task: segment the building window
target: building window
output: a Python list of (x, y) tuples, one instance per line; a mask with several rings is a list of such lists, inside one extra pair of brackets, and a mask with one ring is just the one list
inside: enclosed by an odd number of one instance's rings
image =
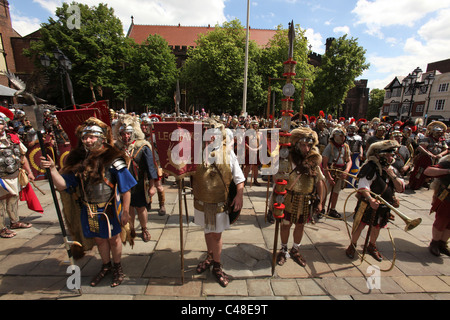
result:
[(444, 84), (440, 84), (439, 87), (438, 92), (447, 92), (449, 87), (449, 83), (442, 83)]
[(399, 88), (394, 88), (392, 92), (392, 97), (400, 97), (401, 95), (402, 88), (401, 87)]
[(389, 99), (391, 96), (391, 91), (387, 90), (385, 94), (385, 99)]
[(445, 104), (445, 99), (441, 99), (436, 101), (435, 109), (436, 111), (440, 111), (444, 110)]
[(416, 108), (415, 112), (418, 113), (423, 113), (424, 109), (424, 104), (419, 104), (421, 105), (417, 105)]
[(0, 71), (5, 71), (7, 70), (6, 55), (4, 50), (3, 43), (2, 35), (0, 32)]
[(409, 112), (410, 107), (410, 103), (409, 102), (407, 103), (403, 103), (401, 111), (401, 114), (408, 114)]
[(397, 113), (398, 111), (398, 103), (391, 103), (390, 108), (390, 113)]

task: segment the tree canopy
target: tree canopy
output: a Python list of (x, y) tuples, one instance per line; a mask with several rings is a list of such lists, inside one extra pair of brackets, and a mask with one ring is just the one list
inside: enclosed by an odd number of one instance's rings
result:
[[(237, 19), (216, 26), (212, 32), (198, 36), (196, 47), (188, 49), (188, 59), (179, 71), (176, 66), (175, 56), (166, 41), (160, 35), (150, 35), (144, 43), (138, 44), (124, 35), (122, 23), (107, 4), (92, 6), (72, 2), (72, 4), (63, 3), (56, 11), (55, 16), (41, 25), (41, 39), (33, 43), (26, 53), (29, 57), (34, 57), (41, 73), (46, 73), (49, 80), (45, 97), (51, 103), (63, 105), (61, 91), (66, 90), (61, 71), (56, 60), (52, 59), (51, 67), (43, 69), (38, 58), (45, 54), (51, 57), (56, 49), (60, 49), (73, 64), (69, 74), (73, 84), (76, 102), (85, 103), (95, 99), (107, 99), (119, 106), (126, 105), (128, 100), (137, 110), (127, 110), (142, 112), (148, 107), (157, 112), (173, 110), (176, 84), (179, 79), (181, 89), (185, 90), (186, 106), (203, 107), (213, 114), (225, 112), (237, 114), (242, 110), (246, 35), (245, 29)], [(313, 67), (309, 62), (309, 52), (305, 31), (296, 24), (295, 33), (294, 59), (297, 63), (295, 79), (294, 111), (298, 113), (301, 100), (302, 88), (304, 84), (304, 113), (317, 115), (320, 109), (332, 114), (342, 104), (348, 92), (354, 85), (355, 79), (369, 67), (365, 59), (365, 50), (357, 44), (357, 39), (342, 37), (334, 41), (323, 57), (321, 67)], [(284, 68), (282, 63), (288, 59), (288, 30), (278, 26), (276, 33), (266, 47), (261, 47), (251, 40), (249, 44), (247, 104), (246, 109), (249, 114), (267, 116), (269, 81), (275, 100), (277, 114), (281, 107), (282, 89), (286, 81), (268, 80), (283, 78)], [(70, 9), (73, 5), (79, 7), (81, 24), (77, 27), (73, 26), (73, 13)]]
[(366, 50), (359, 46), (357, 40), (353, 38), (347, 39), (347, 34), (337, 39), (334, 39), (326, 52), (322, 57), (322, 63), (321, 67), (317, 69), (317, 77), (312, 89), (314, 97), (314, 108), (316, 113), (320, 110), (330, 114), (338, 115), (340, 106), (343, 104), (349, 90), (353, 88), (355, 79), (363, 74), (364, 70), (368, 69), (369, 65), (366, 61), (365, 56)]

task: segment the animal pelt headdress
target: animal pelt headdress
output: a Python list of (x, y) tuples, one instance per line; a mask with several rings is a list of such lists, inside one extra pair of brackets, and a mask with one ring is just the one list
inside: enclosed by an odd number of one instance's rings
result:
[(382, 172), (382, 166), (377, 155), (380, 155), (384, 153), (392, 153), (397, 151), (400, 146), (400, 144), (395, 140), (382, 140), (371, 144), (367, 152), (367, 158), (364, 164), (365, 164), (370, 161), (373, 161), (377, 166), (379, 170), (380, 176)]
[[(290, 155), (291, 159), (294, 163), (301, 171), (311, 175), (315, 175), (316, 169), (322, 162), (322, 157), (319, 152), (317, 146), (319, 142), (317, 133), (311, 129), (307, 127), (301, 127), (294, 129), (291, 133), (290, 141), (291, 145), (291, 151)], [(296, 149), (296, 145), (298, 141), (303, 141), (307, 142), (311, 144), (311, 148), (308, 154), (304, 157), (300, 157), (299, 153)]]
[(141, 128), (139, 119), (135, 116), (126, 114), (119, 115), (117, 124), (114, 126), (113, 135), (116, 145), (119, 149), (124, 150), (125, 146), (120, 137), (121, 128), (125, 128), (132, 127), (133, 131), (133, 135), (135, 142), (133, 145), (134, 148), (139, 148), (143, 145), (147, 145), (151, 150), (151, 144), (145, 139), (145, 135)]
[(427, 133), (426, 131), (427, 136), (432, 136), (435, 131), (439, 131), (444, 132), (447, 130), (447, 127), (443, 122), (439, 121), (432, 121), (427, 127)]
[[(103, 180), (105, 169), (109, 167), (113, 160), (120, 158), (127, 159), (126, 154), (112, 145), (113, 140), (112, 139), (111, 128), (100, 120), (92, 117), (76, 128), (76, 134), (78, 138), (78, 146), (70, 152), (66, 159), (66, 163), (61, 172), (66, 173), (82, 174), (88, 179), (89, 183), (99, 183)], [(93, 151), (89, 151), (84, 148), (81, 138), (83, 131), (90, 126), (97, 126), (102, 128), (104, 141), (103, 142), (103, 148)]]

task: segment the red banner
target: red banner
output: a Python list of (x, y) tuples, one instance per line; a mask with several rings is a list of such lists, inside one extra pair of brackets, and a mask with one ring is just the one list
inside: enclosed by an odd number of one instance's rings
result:
[(58, 119), (61, 125), (68, 136), (72, 148), (76, 147), (78, 143), (78, 140), (76, 136), (76, 128), (83, 123), (83, 122), (91, 117), (94, 117), (100, 120), (109, 126), (111, 126), (110, 113), (108, 106), (108, 101), (105, 100), (81, 105), (81, 109), (72, 110), (58, 111), (54, 112)]
[(195, 151), (201, 150), (202, 142), (202, 135), (203, 127), (201, 123), (171, 122), (156, 122), (153, 124), (154, 128), (155, 141), (160, 161), (160, 165), (164, 172), (177, 178), (182, 178), (195, 172), (196, 168), (196, 163)]
[(108, 104), (108, 100), (101, 100), (103, 101), (99, 101), (80, 105), (81, 110), (82, 109), (95, 109), (99, 112), (97, 114), (99, 115), (96, 117), (109, 126), (111, 126), (111, 121), (110, 112)]
[(72, 148), (76, 147), (78, 143), (78, 139), (76, 135), (76, 128), (83, 123), (83, 122), (91, 117), (99, 118), (99, 112), (95, 109), (81, 109), (77, 110), (55, 111), (54, 113), (57, 117), (62, 127), (68, 136)]

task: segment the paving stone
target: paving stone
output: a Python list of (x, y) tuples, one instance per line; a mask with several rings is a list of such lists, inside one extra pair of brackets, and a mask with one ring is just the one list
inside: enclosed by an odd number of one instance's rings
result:
[(450, 286), (438, 277), (432, 276), (410, 276), (411, 280), (415, 282), (421, 287), (423, 288), (425, 292), (446, 292), (450, 291)]
[(317, 278), (309, 278), (307, 279), (298, 279), (296, 280), (301, 292), (302, 296), (320, 296), (327, 295), (327, 291), (321, 283), (321, 279)]
[[(421, 189), (413, 193), (400, 194), (400, 210), (411, 218), (422, 217), (422, 224), (408, 232), (403, 231), (405, 224), (398, 216), (389, 226), (396, 248), (396, 259), (394, 268), (387, 272), (381, 272), (379, 289), (367, 288), (367, 279), (373, 275), (370, 267), (377, 266), (384, 270), (390, 267), (394, 254), (387, 230), (382, 230), (376, 244), (385, 258), (381, 264), (366, 254), (366, 262), (348, 259), (344, 254), (349, 242), (346, 226), (342, 220), (324, 219), (315, 224), (306, 225), (300, 248), (301, 253), (307, 261), (306, 267), (299, 266), (290, 258), (283, 267), (277, 266), (272, 276), (272, 254), (275, 230), (275, 225), (264, 221), (266, 185), (246, 187), (244, 193), (244, 207), (238, 220), (231, 228), (223, 233), (222, 263), (225, 272), (231, 276), (231, 282), (226, 288), (222, 288), (209, 270), (201, 274), (195, 273), (196, 265), (206, 257), (206, 245), (203, 229), (193, 222), (192, 194), (187, 196), (188, 210), (183, 206), (183, 256), (184, 266), (181, 270), (180, 232), (178, 210), (178, 189), (170, 184), (172, 177), (165, 183), (167, 215), (162, 217), (157, 215), (158, 203), (156, 196), (149, 214), (148, 227), (153, 239), (145, 244), (140, 237), (140, 226), (136, 219), (137, 237), (133, 249), (128, 245), (123, 248), (122, 260), (125, 276), (123, 284), (116, 288), (110, 288), (110, 274), (95, 289), (89, 286), (90, 281), (98, 272), (102, 263), (96, 247), (75, 263), (81, 268), (82, 297), (76, 290), (67, 289), (67, 253), (64, 247), (53, 201), (46, 181), (38, 182), (41, 188), (49, 193), (44, 196), (38, 195), (45, 210), (43, 215), (32, 213), (22, 202), (19, 206), (19, 215), (34, 224), (31, 229), (20, 230), (14, 239), (1, 239), (0, 260), (0, 300), (35, 300), (40, 299), (85, 300), (325, 300), (450, 300), (450, 260), (446, 256), (434, 257), (428, 251), (434, 215), (428, 215), (432, 190)], [(343, 204), (353, 189), (345, 189), (340, 192), (337, 209), (343, 211)], [(347, 199), (346, 214), (351, 225), (351, 213), (356, 202), (353, 196)], [(362, 250), (363, 236), (358, 242), (358, 250)], [(280, 240), (278, 236), (276, 250), (280, 248)], [(288, 244), (292, 246), (292, 235)]]
[(249, 279), (248, 281), (247, 279), (247, 284), (249, 296), (256, 297), (266, 297), (273, 296), (272, 288), (271, 287), (271, 281), (268, 279)]
[(197, 280), (188, 281), (181, 285), (180, 279), (153, 279), (150, 280), (145, 292), (145, 295), (159, 296), (182, 297), (191, 298), (196, 297), (200, 297), (202, 292), (202, 282)]
[(293, 296), (297, 296), (301, 295), (299, 287), (296, 281), (295, 280), (287, 279), (275, 279), (271, 280), (271, 282), (272, 287), (273, 291), (276, 296), (284, 296), (289, 297)]
[(247, 297), (248, 293), (247, 282), (244, 280), (231, 280), (226, 288), (221, 287), (212, 276), (209, 276), (207, 280), (203, 284), (203, 288), (202, 295), (207, 296), (226, 296), (243, 297)]

